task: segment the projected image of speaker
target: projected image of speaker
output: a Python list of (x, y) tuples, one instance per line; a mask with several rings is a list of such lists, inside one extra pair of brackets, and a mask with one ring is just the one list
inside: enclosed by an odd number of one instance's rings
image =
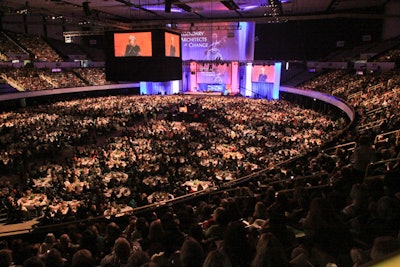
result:
[(173, 33), (165, 32), (164, 36), (165, 50), (165, 56), (168, 57), (180, 57), (180, 35)]
[(152, 57), (152, 31), (143, 31), (141, 32), (134, 32), (114, 33), (114, 57)]

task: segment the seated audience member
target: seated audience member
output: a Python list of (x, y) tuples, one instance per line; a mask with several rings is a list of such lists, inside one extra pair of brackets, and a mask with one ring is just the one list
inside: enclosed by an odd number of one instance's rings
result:
[(97, 237), (95, 233), (95, 232), (90, 229), (87, 229), (82, 232), (81, 237), (79, 241), (79, 248), (81, 249), (85, 249), (91, 252), (92, 255), (95, 260), (95, 262), (99, 262), (102, 256), (101, 256), (103, 252), (100, 248), (100, 247), (97, 241)]
[(106, 227), (106, 233), (104, 239), (104, 246), (103, 253), (108, 254), (111, 252), (113, 247), (115, 247), (115, 242), (120, 235), (121, 233), (121, 231), (119, 227), (115, 222), (110, 222)]
[(132, 251), (130, 242), (129, 241), (122, 237), (120, 237), (116, 239), (112, 252), (104, 257), (101, 261), (101, 266), (104, 267), (118, 267), (127, 266), (128, 260), (129, 257)]
[(207, 255), (207, 256), (203, 264), (203, 267), (231, 267), (232, 265), (228, 256), (223, 253), (222, 251), (217, 249), (217, 250), (210, 251)]
[(23, 266), (24, 267), (45, 267), (45, 266), (44, 262), (39, 258), (41, 257), (36, 256), (32, 256), (24, 261)]
[(171, 211), (167, 211), (164, 215), (161, 216), (161, 223), (163, 227), (165, 235), (164, 238), (164, 244), (165, 252), (167, 257), (171, 256), (174, 253), (181, 248), (182, 245), (185, 240), (185, 235), (180, 229), (179, 225), (179, 221), (175, 214)]
[[(33, 255), (35, 255), (30, 253), (28, 244), (21, 238), (17, 238), (13, 240), (12, 240), (9, 248), (10, 248), (12, 252), (13, 264), (17, 265), (21, 265), (26, 258), (31, 256)], [(35, 249), (32, 249), (32, 253), (34, 250)]]
[(57, 240), (53, 233), (48, 233), (45, 238), (44, 242), (41, 244), (40, 249), (40, 254), (45, 254), (51, 250), (51, 249), (57, 245)]
[(377, 237), (374, 242), (373, 246), (370, 253), (370, 256), (373, 261), (378, 261), (383, 259), (390, 254), (400, 250), (400, 241), (391, 236), (383, 236), (381, 237)]
[[(353, 267), (360, 266), (365, 264), (369, 262), (374, 262), (376, 263), (384, 259), (388, 256), (400, 250), (400, 241), (391, 236), (381, 236), (376, 238), (375, 239), (373, 245), (370, 251), (363, 250), (358, 248), (353, 248), (351, 251), (351, 257), (354, 263)], [(372, 266), (370, 263), (368, 266)]]
[(211, 225), (208, 229), (207, 228), (205, 234), (206, 242), (211, 245), (211, 242), (219, 241), (223, 240), (224, 236), (224, 234), (228, 226), (229, 220), (226, 211), (223, 207), (219, 207), (215, 209), (213, 213), (212, 218), (215, 224)]
[(140, 267), (144, 265), (145, 264), (150, 262), (150, 258), (148, 254), (146, 252), (139, 250), (134, 250), (129, 257), (127, 266), (130, 267)]
[(370, 211), (371, 216), (370, 217), (366, 224), (365, 234), (365, 239), (369, 241), (374, 239), (380, 236), (395, 236), (399, 233), (400, 227), (400, 200), (393, 196), (382, 196), (377, 202), (375, 207)]
[(265, 220), (267, 219), (267, 208), (263, 201), (258, 201), (255, 206), (253, 215), (252, 216), (251, 220), (249, 220), (249, 223), (252, 223), (258, 219)]
[(283, 267), (288, 266), (288, 260), (285, 254), (284, 248), (280, 242), (273, 234), (269, 233), (263, 233), (259, 238), (257, 243), (256, 254), (252, 262), (251, 267), (262, 267), (266, 266), (275, 267)]
[(69, 236), (67, 235), (69, 234), (62, 234), (59, 239), (59, 241), (57, 245), (55, 247), (61, 254), (63, 258), (67, 260), (67, 262), (71, 262), (72, 257), (74, 253), (78, 250), (79, 246), (80, 245), (72, 244)]
[(44, 262), (46, 266), (46, 267), (49, 266), (56, 267), (60, 267), (64, 266), (64, 261), (62, 257), (60, 252), (53, 248), (52, 247), (43, 257)]
[(326, 258), (324, 255), (328, 255), (334, 259), (340, 255), (346, 254), (350, 251), (351, 237), (348, 227), (343, 223), (339, 213), (333, 209), (332, 205), (327, 199), (319, 198), (314, 198), (311, 202), (308, 214), (303, 223), (303, 228), (306, 234), (306, 238), (311, 240), (311, 246), (322, 252), (317, 255), (321, 255), (321, 257)]
[(243, 223), (239, 221), (234, 221), (229, 224), (227, 229), (224, 235), (224, 241), (223, 239), (222, 249), (226, 254), (229, 258), (232, 264), (232, 266), (243, 267), (249, 266), (254, 253), (251, 249), (247, 235), (247, 232)]
[[(330, 255), (326, 253), (317, 247), (311, 247), (310, 244), (301, 244), (293, 250), (291, 254), (291, 258), (290, 262), (291, 266), (305, 267), (320, 266), (329, 266), (328, 263), (335, 263), (336, 259)], [(350, 266), (346, 264), (342, 266)]]
[(11, 266), (12, 262), (12, 251), (7, 249), (4, 249), (0, 250), (0, 267), (7, 267)]
[(199, 267), (203, 266), (203, 264), (205, 256), (204, 251), (200, 243), (198, 242), (193, 238), (189, 236), (188, 236), (183, 243), (181, 248), (180, 251), (180, 262), (182, 267)]
[(341, 213), (345, 222), (350, 225), (350, 229), (355, 236), (359, 236), (361, 234), (369, 216), (369, 212), (368, 208), (370, 204), (369, 195), (366, 185), (354, 184), (352, 188), (350, 193), (351, 203), (350, 203), (342, 209)]
[(265, 233), (271, 233), (282, 245), (287, 255), (289, 255), (291, 250), (295, 247), (296, 243), (295, 234), (291, 228), (287, 227), (286, 221), (286, 217), (282, 214), (276, 213), (274, 212), (269, 215), (269, 220), (265, 222), (265, 223), (262, 228), (261, 231)]
[(76, 251), (72, 257), (71, 267), (94, 267), (94, 260), (90, 251), (85, 249), (81, 249), (77, 251)]
[(165, 233), (163, 227), (160, 220), (156, 219), (150, 223), (148, 238), (149, 243), (149, 247), (148, 251), (149, 255), (151, 255), (165, 251), (165, 249), (164, 245), (168, 242), (165, 238)]

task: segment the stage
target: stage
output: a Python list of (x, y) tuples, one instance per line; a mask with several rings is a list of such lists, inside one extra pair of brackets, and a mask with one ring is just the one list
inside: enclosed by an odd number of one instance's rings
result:
[(220, 92), (205, 92), (199, 91), (197, 92), (185, 92), (182, 94), (186, 95), (203, 96), (220, 96), (224, 94)]

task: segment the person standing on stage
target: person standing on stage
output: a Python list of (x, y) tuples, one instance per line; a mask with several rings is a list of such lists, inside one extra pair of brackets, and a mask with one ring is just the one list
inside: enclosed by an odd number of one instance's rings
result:
[(265, 73), (265, 67), (262, 67), (260, 73), (258, 77), (258, 82), (266, 82), (267, 80), (267, 75)]

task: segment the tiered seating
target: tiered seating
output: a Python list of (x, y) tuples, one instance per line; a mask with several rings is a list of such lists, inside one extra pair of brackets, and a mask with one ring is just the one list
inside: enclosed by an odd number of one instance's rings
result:
[(67, 60), (64, 61), (69, 61), (74, 60), (69, 57), (72, 56), (79, 56), (81, 60), (82, 59), (86, 59), (86, 54), (81, 48), (78, 44), (70, 43), (66, 43), (62, 41), (54, 39), (47, 39), (46, 41), (61, 55)]
[(52, 72), (49, 70), (42, 70), (41, 73), (46, 79), (50, 79), (55, 88), (79, 87), (85, 86), (86, 85), (84, 81), (77, 76), (74, 72), (66, 70), (62, 70), (61, 72)]
[(8, 36), (8, 35), (3, 32), (0, 32), (0, 48), (1, 58), (0, 58), (2, 61), (6, 61), (10, 60), (7, 56), (6, 54), (24, 54), (27, 52), (24, 50), (19, 46), (11, 39)]
[(56, 53), (45, 41), (44, 39), (38, 36), (31, 35), (27, 35), (16, 33), (11, 33), (10, 31), (9, 35), (17, 42), (28, 50), (35, 56), (35, 60), (51, 62), (63, 61), (62, 60), (61, 56)]
[(7, 81), (0, 77), (0, 94), (5, 94), (18, 92), (18, 90), (17, 90), (8, 83), (7, 82)]
[(3, 71), (2, 76), (3, 74), (3, 79), (7, 80), (7, 82), (20, 91), (33, 91), (38, 90), (51, 89), (55, 86), (47, 80), (40, 76), (40, 72), (38, 70), (30, 68), (13, 68), (9, 69)]
[(346, 75), (349, 71), (347, 70), (336, 70), (325, 73), (320, 74), (322, 75), (314, 75), (314, 76), (298, 86), (298, 87), (303, 89), (312, 90), (328, 93), (332, 93), (332, 89), (329, 87), (329, 83), (335, 81), (339, 82), (345, 74)]
[(111, 84), (111, 82), (108, 82), (106, 79), (105, 73), (103, 68), (82, 68), (78, 69), (74, 69), (73, 71), (77, 73), (91, 85), (93, 86)]
[[(32, 216), (31, 210), (37, 211), (44, 207), (45, 221), (52, 222), (103, 215), (113, 220), (126, 210), (131, 212), (133, 207), (153, 202), (164, 203), (166, 194), (178, 197), (188, 192), (214, 187), (261, 168), (262, 164), (279, 162), (319, 145), (326, 139), (322, 128), (337, 129), (328, 119), (308, 110), (304, 110), (285, 102), (272, 102), (242, 98), (192, 98), (180, 96), (134, 97), (117, 97), (79, 100), (59, 103), (21, 114), (4, 113), (4, 131), (10, 134), (4, 136), (3, 141), (10, 149), (9, 153), (1, 153), (4, 163), (18, 165), (17, 155), (24, 155), (26, 161), (32, 163), (29, 153), (22, 152), (29, 150), (34, 158), (40, 150), (46, 153), (53, 150), (59, 152), (65, 144), (93, 140), (93, 131), (106, 133), (105, 129), (112, 127), (126, 129), (123, 136), (111, 137), (104, 145), (77, 147), (73, 158), (66, 163), (57, 165), (53, 158), (44, 164), (32, 164), (28, 171), (33, 190), (19, 191), (15, 196), (20, 196), (15, 202), (22, 207), (15, 210), (23, 219)], [(170, 122), (159, 120), (152, 113), (164, 113), (183, 103), (193, 103), (200, 100), (203, 109), (210, 110), (204, 123)], [(194, 225), (203, 224), (207, 239), (199, 241), (205, 246), (215, 246), (214, 240), (221, 241), (222, 236), (214, 236), (208, 229), (209, 214), (193, 221)], [(14, 139), (12, 133), (25, 132), (29, 129), (34, 129), (19, 142), (7, 143)], [(235, 221), (252, 215), (244, 210), (230, 219)], [(241, 207), (250, 202), (249, 194), (242, 195)], [(247, 260), (243, 259), (243, 266), (250, 264), (253, 252), (249, 252)], [(289, 120), (296, 125), (296, 132), (286, 126)], [(134, 118), (144, 118), (144, 125), (136, 125)], [(311, 183), (319, 181), (316, 176), (305, 178)], [(154, 253), (143, 243), (145, 253)], [(98, 257), (103, 258), (108, 253), (105, 249)], [(182, 246), (182, 240), (176, 239), (177, 247)], [(239, 203), (237, 199), (231, 199), (229, 203)], [(189, 234), (191, 225), (183, 230)], [(96, 210), (89, 209), (89, 206), (97, 206)], [(13, 205), (8, 203), (10, 210)]]
[(386, 51), (386, 52), (379, 55), (378, 55), (374, 61), (383, 62), (399, 62), (400, 60), (400, 49), (399, 47), (395, 47), (397, 48), (393, 49)]
[(60, 88), (73, 87), (77, 87), (86, 86), (85, 82), (81, 79), (73, 72), (66, 70), (59, 72), (53, 72), (47, 69), (42, 69), (22, 68), (16, 69), (12, 69), (4, 70), (2, 74), (7, 82), (15, 87), (21, 91), (32, 91), (49, 89)]

